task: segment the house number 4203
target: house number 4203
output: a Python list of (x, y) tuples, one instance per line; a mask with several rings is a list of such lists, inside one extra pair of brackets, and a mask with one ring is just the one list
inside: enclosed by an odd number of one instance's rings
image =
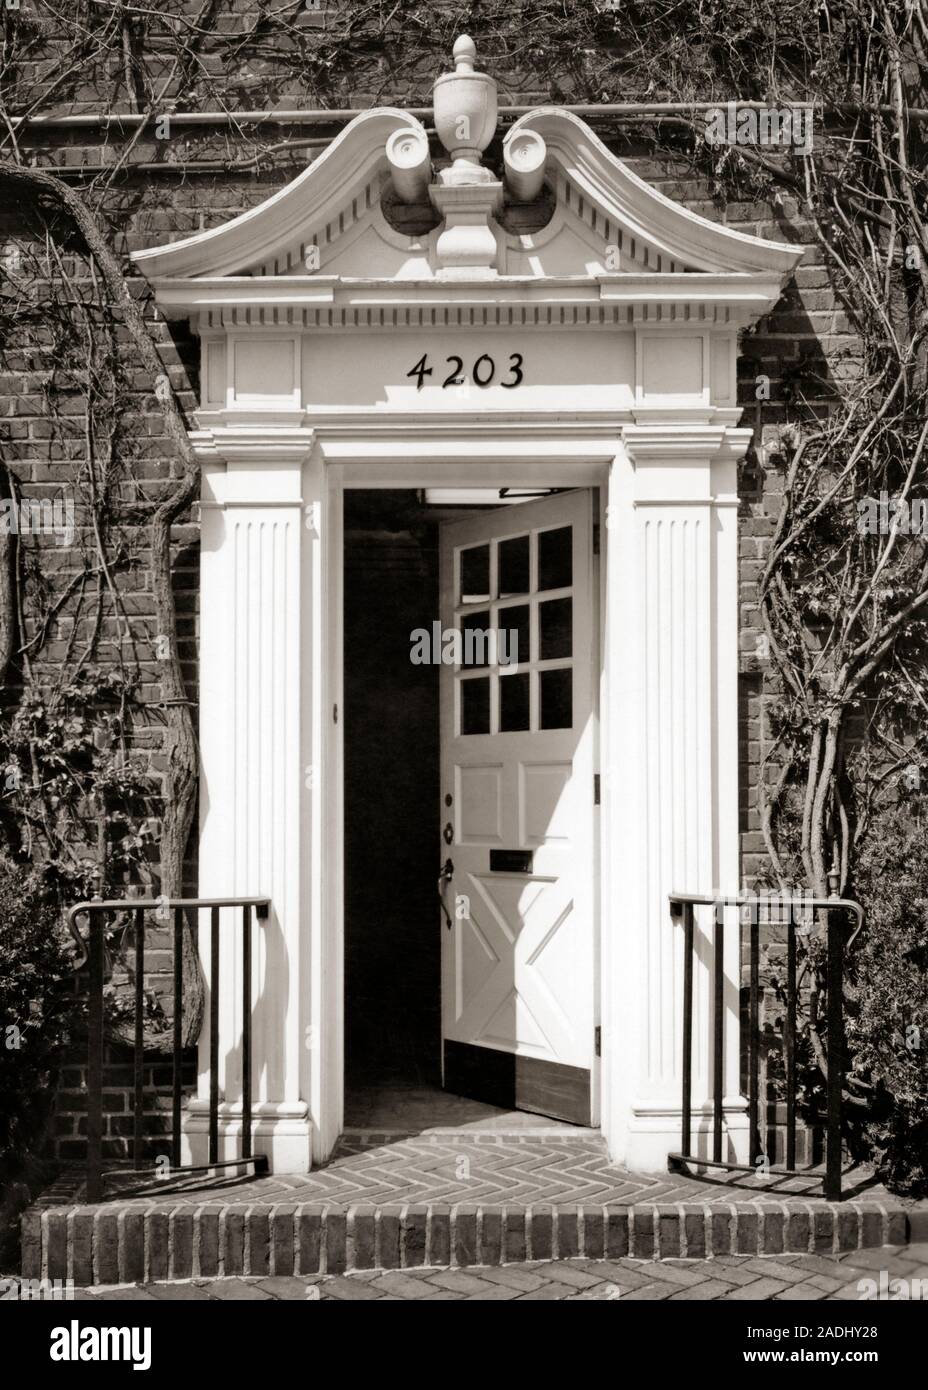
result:
[[(497, 365), (494, 358), (484, 353), (472, 364), (471, 378), (478, 387), (487, 387), (493, 382), (496, 375)], [(512, 353), (509, 358), (508, 366), (502, 370), (508, 379), (501, 379), (498, 384), (507, 389), (512, 389), (523, 383), (523, 356), (519, 353)], [(445, 358), (446, 364), (452, 368), (441, 383), (442, 388), (465, 385), (465, 378), (462, 374), (464, 363), (459, 356), (453, 355)], [(417, 380), (417, 390), (422, 390), (426, 377), (433, 376), (433, 368), (427, 365), (427, 354), (424, 354), (406, 375)]]

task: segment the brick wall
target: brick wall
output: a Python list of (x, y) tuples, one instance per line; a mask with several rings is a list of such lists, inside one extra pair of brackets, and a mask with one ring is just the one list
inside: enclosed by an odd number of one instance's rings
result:
[[(122, 1162), (132, 1158), (134, 1126), (134, 1057), (129, 1049), (111, 1045), (106, 1048), (103, 1075), (103, 1162)], [(87, 1070), (82, 1048), (75, 1050), (61, 1074), (57, 1095), (53, 1131), (48, 1143), (52, 1155), (63, 1163), (83, 1162), (86, 1157), (87, 1125)], [(146, 1162), (151, 1163), (159, 1154), (170, 1154), (171, 1115), (173, 1076), (171, 1060), (159, 1054), (145, 1052), (143, 1062), (143, 1106)], [(192, 1048), (184, 1054), (182, 1065), (182, 1092), (185, 1099), (196, 1090), (196, 1053)]]

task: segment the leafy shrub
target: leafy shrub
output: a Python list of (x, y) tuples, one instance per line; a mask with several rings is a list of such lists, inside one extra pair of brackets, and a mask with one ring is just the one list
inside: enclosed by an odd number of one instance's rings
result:
[[(10, 1193), (32, 1182), (53, 1102), (58, 1069), (76, 1002), (66, 933), (62, 931), (60, 910), (49, 900), (39, 876), (29, 869), (0, 857), (0, 1195)], [(0, 1203), (0, 1224), (7, 1226), (16, 1217), (16, 1201)], [(0, 1228), (0, 1246), (8, 1232)]]
[(847, 1038), (852, 1059), (850, 1091), (859, 1093), (861, 1104), (852, 1110), (882, 1179), (894, 1190), (914, 1196), (928, 1195), (928, 828), (919, 823), (918, 808), (909, 802), (884, 813), (863, 846), (855, 877), (855, 895), (866, 911), (865, 929), (848, 957), (849, 995)]

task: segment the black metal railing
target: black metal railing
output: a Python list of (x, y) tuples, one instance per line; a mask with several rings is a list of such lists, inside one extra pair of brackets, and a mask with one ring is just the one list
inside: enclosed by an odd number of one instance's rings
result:
[[(760, 1133), (760, 1058), (761, 1054), (760, 909), (776, 904), (778, 925), (787, 914), (786, 1001), (783, 1035), (783, 1056), (786, 1099), (785, 1166), (766, 1165), (764, 1172), (796, 1176), (797, 929), (804, 928), (811, 913), (822, 910), (826, 918), (826, 1125), (824, 1195), (830, 1200), (840, 1200), (842, 1193), (842, 1094), (845, 1060), (843, 990), (845, 953), (863, 926), (863, 911), (856, 902), (834, 896), (828, 898), (742, 895), (714, 896), (671, 892), (669, 899), (672, 919), (683, 924), (684, 944), (681, 1152), (668, 1155), (670, 1167), (701, 1166), (756, 1173), (765, 1156)], [(725, 920), (724, 907), (750, 908), (747, 1062), (750, 1166), (722, 1160), (725, 1026), (724, 973)], [(694, 963), (695, 907), (713, 906), (712, 969), (712, 1158), (692, 1153), (693, 973)], [(856, 925), (848, 937), (847, 918), (854, 916)], [(796, 921), (797, 908), (801, 910), (801, 922)]]
[[(171, 1172), (202, 1171), (250, 1162), (261, 1167), (265, 1161), (253, 1154), (252, 1095), (252, 909), (260, 922), (268, 919), (269, 899), (260, 897), (234, 898), (93, 900), (78, 904), (68, 912), (68, 926), (81, 952), (76, 969), (88, 966), (87, 1200), (93, 1203), (102, 1199), (105, 1178), (113, 1174), (103, 1172), (103, 1103), (105, 1035), (104, 1002), (105, 972), (105, 926), (108, 915), (119, 911), (133, 915), (134, 923), (133, 1175), (153, 1170), (144, 1166), (144, 1058), (146, 913), (173, 914), (173, 971)], [(209, 1052), (210, 1074), (209, 1078), (208, 1164), (195, 1169), (181, 1166), (183, 995), (183, 947), (184, 911), (210, 909)], [(224, 908), (242, 909), (242, 1099), (241, 1154), (238, 1159), (219, 1161), (219, 1029), (220, 911)], [(86, 940), (78, 928), (78, 917), (85, 917), (88, 924)]]

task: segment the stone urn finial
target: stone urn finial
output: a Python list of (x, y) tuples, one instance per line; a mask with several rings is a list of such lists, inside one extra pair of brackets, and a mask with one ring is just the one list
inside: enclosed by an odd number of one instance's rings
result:
[(454, 185), (492, 182), (493, 174), (481, 165), (481, 153), (491, 142), (497, 125), (497, 84), (489, 75), (475, 71), (476, 48), (472, 39), (465, 34), (456, 39), (453, 49), (455, 72), (442, 74), (434, 83), (433, 98), (435, 124), (438, 135), (453, 162), (450, 168), (442, 171), (439, 177), (443, 184)]
[(473, 40), (467, 35), (461, 35), (455, 42), (452, 52), (456, 74), (475, 74), (476, 48)]

